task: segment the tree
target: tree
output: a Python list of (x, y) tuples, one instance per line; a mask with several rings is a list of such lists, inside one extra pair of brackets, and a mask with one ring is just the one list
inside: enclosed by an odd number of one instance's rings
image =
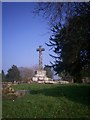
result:
[(20, 69), (19, 67), (21, 78), (22, 76), (22, 80), (26, 82), (31, 80), (34, 75), (34, 70), (30, 68), (22, 67)]
[(62, 79), (62, 80), (66, 81), (64, 80), (71, 82), (72, 82), (73, 79), (72, 78), (70, 74), (64, 70), (59, 74), (61, 75), (59, 75)]
[(5, 81), (6, 78), (4, 77), (6, 77), (4, 71), (2, 69), (2, 81)]
[(89, 15), (89, 13), (90, 3), (88, 2), (39, 2), (36, 7), (34, 11), (34, 13), (39, 14), (37, 15), (41, 14), (45, 20), (47, 19), (49, 23), (50, 27), (54, 27), (52, 26), (57, 24), (57, 26), (60, 21), (61, 24), (65, 24), (65, 22), (66, 22), (71, 18), (74, 16), (82, 15), (83, 14), (88, 12)]
[(2, 73), (0, 73), (0, 83), (2, 80)]
[[(53, 33), (52, 37), (50, 37), (50, 45), (46, 44), (54, 48), (53, 50), (57, 55), (58, 56), (54, 57), (55, 59), (55, 63), (53, 65), (55, 71), (59, 74), (63, 71), (66, 70), (64, 71), (68, 73), (72, 76), (73, 76), (75, 82), (82, 82), (82, 76), (83, 78), (82, 71), (85, 73), (86, 72), (90, 73), (89, 72), (90, 70), (90, 47), (89, 49), (90, 44), (89, 40), (90, 36), (90, 27), (89, 29), (90, 23), (89, 14), (87, 13), (83, 14), (85, 15), (76, 16), (70, 19), (67, 25), (66, 24), (63, 28), (60, 26), (55, 26), (53, 30), (52, 29)], [(88, 76), (90, 75), (88, 73)]]
[(90, 51), (89, 47), (90, 27), (89, 21), (90, 21), (89, 17), (90, 7), (90, 2), (76, 2), (72, 3), (68, 2), (70, 3), (39, 3), (39, 5), (36, 12), (38, 13), (42, 12), (42, 15), (46, 17), (51, 25), (51, 29), (52, 27), (54, 28), (50, 30), (52, 30), (53, 34), (50, 38), (50, 44), (48, 46), (52, 47), (54, 52), (57, 56), (50, 55), (55, 58), (55, 60), (54, 64), (52, 64), (55, 71), (59, 74), (64, 71), (72, 77), (73, 76), (75, 82), (82, 82), (83, 72), (85, 76), (86, 75), (89, 75), (90, 65)]
[(7, 81), (11, 81), (12, 82), (21, 80), (20, 73), (20, 72), (17, 67), (18, 66), (14, 65), (8, 70), (7, 76), (6, 74)]
[(53, 71), (51, 67), (52, 66), (46, 65), (45, 65), (44, 69), (46, 72), (46, 76), (50, 78), (53, 78)]
[(38, 69), (38, 65), (34, 65), (34, 66), (28, 68), (26, 67), (21, 67), (19, 68), (20, 74), (22, 78), (22, 80), (26, 82), (31, 80), (34, 75), (36, 70)]

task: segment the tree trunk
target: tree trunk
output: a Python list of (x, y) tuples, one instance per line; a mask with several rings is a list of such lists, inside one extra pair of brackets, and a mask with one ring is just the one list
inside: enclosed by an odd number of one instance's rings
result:
[(82, 76), (80, 75), (76, 76), (74, 78), (74, 83), (82, 83), (83, 81), (82, 80)]

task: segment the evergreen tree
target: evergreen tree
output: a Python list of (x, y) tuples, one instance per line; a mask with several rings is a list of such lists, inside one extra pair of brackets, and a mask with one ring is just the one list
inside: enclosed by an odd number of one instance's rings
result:
[(51, 66), (47, 65), (45, 65), (44, 69), (46, 72), (46, 76), (50, 78), (53, 78), (53, 71)]
[(12, 82), (21, 80), (20, 73), (17, 67), (18, 66), (13, 65), (12, 68), (9, 69), (7, 75), (6, 76), (7, 80)]
[(6, 78), (4, 71), (2, 69), (2, 80), (4, 83), (5, 80), (5, 76)]
[(53, 34), (51, 38), (50, 36), (50, 45), (46, 44), (49, 46), (53, 47), (54, 54), (55, 52), (57, 56), (55, 57), (54, 55), (55, 61), (55, 63), (53, 65), (55, 71), (59, 74), (63, 71), (66, 70), (64, 71), (68, 73), (72, 76), (73, 76), (75, 82), (82, 82), (82, 80), (83, 74), (87, 74), (87, 76), (89, 76), (90, 66), (90, 44), (89, 40), (90, 36), (90, 22), (89, 14), (87, 13), (84, 14), (79, 16), (76, 16), (70, 19), (67, 25), (63, 26), (63, 29), (61, 26), (57, 26), (57, 24), (52, 31), (53, 31)]
[(2, 80), (2, 73), (0, 73), (0, 83)]
[(90, 14), (90, 2), (67, 2), (69, 3), (63, 2), (56, 3), (52, 2), (53, 3), (47, 2), (49, 3), (39, 3), (36, 13), (40, 13), (41, 12), (44, 17), (47, 18), (51, 26), (49, 27), (53, 28), (52, 30), (53, 34), (50, 38), (50, 44), (46, 44), (49, 46), (53, 48), (53, 52), (57, 55), (56, 56), (50, 55), (55, 58), (55, 62), (52, 65), (54, 69), (59, 75), (65, 71), (65, 74), (69, 74), (70, 76), (74, 78), (74, 82), (82, 82), (82, 77), (85, 76), (89, 76), (90, 66), (90, 47), (89, 49), (90, 44), (89, 40), (90, 36)]

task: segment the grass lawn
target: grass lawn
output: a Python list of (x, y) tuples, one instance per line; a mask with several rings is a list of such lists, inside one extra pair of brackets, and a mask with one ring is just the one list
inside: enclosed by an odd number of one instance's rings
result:
[(89, 97), (90, 89), (90, 84), (71, 84), (67, 85), (53, 84), (17, 84), (19, 85), (15, 85), (12, 87), (16, 90), (30, 90), (30, 93), (27, 93), (26, 95), (16, 98), (13, 102), (13, 99), (3, 99), (2, 104), (2, 112), (3, 118), (90, 118), (90, 95)]

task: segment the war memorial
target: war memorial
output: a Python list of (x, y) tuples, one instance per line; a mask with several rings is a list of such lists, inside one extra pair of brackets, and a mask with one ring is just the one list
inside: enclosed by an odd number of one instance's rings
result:
[(46, 75), (46, 71), (43, 69), (43, 65), (42, 62), (43, 64), (42, 59), (42, 51), (45, 51), (44, 47), (43, 49), (42, 46), (38, 46), (40, 47), (36, 50), (39, 52), (39, 68), (36, 72), (35, 70), (35, 75), (32, 80), (35, 82), (42, 83), (46, 83), (44, 82), (48, 83), (47, 82), (52, 80), (52, 79), (47, 77)]

